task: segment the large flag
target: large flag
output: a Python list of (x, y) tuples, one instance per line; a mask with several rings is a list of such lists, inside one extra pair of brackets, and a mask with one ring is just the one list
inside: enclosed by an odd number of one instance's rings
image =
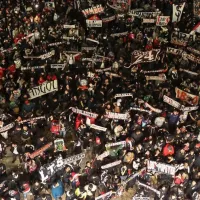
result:
[(177, 5), (173, 4), (173, 11), (172, 18), (172, 22), (179, 22), (181, 18), (183, 10), (184, 9), (185, 3)]

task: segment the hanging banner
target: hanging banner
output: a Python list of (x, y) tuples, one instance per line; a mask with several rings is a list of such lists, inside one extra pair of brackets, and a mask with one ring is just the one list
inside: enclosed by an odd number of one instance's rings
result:
[(65, 64), (51, 64), (51, 68), (54, 69), (61, 69), (59, 68), (63, 69), (65, 66)]
[(140, 186), (141, 186), (154, 192), (158, 195), (159, 198), (160, 196), (160, 192), (157, 190), (153, 188), (138, 181), (137, 183), (139, 187)]
[(40, 119), (46, 119), (46, 117), (45, 116), (41, 116), (39, 117), (31, 118), (24, 120), (18, 122), (18, 124), (21, 124), (26, 123), (32, 121), (34, 122)]
[(120, 146), (122, 145), (124, 148), (126, 145), (126, 141), (122, 141), (118, 142), (105, 144), (106, 149), (107, 147)]
[(143, 18), (143, 23), (155, 23), (157, 21), (154, 19), (149, 19)]
[(150, 108), (150, 110), (157, 113), (161, 113), (163, 111), (159, 109), (157, 109), (155, 108), (150, 105), (146, 102), (145, 104), (145, 108), (146, 107)]
[(127, 14), (129, 15), (141, 18), (154, 18), (161, 14), (161, 11), (155, 12), (143, 12), (132, 10)]
[(185, 4), (185, 2), (182, 4), (177, 5), (173, 4), (173, 9), (172, 18), (172, 22), (179, 22), (181, 19), (182, 14)]
[(1, 128), (0, 129), (0, 133), (5, 132), (11, 129), (15, 126), (15, 123), (13, 122)]
[(109, 112), (104, 116), (111, 119), (116, 119), (127, 120), (128, 116), (129, 115), (125, 114), (118, 113)]
[(95, 200), (104, 200), (109, 199), (109, 198), (112, 194), (114, 192), (110, 191), (100, 196), (96, 197), (95, 196)]
[(72, 107), (71, 106), (70, 110), (71, 108), (74, 113), (83, 115), (89, 117), (93, 118), (97, 118), (98, 116), (98, 114), (89, 112), (87, 111), (82, 110)]
[(147, 163), (147, 169), (153, 171), (159, 172), (167, 174), (174, 176), (176, 171), (176, 168), (173, 166), (167, 164), (161, 163), (154, 161), (148, 160)]
[(115, 33), (110, 35), (112, 37), (118, 37), (125, 36), (129, 33), (127, 32), (123, 32), (119, 33)]
[(67, 150), (66, 149), (64, 141), (64, 139), (57, 139), (55, 140), (54, 141), (54, 147), (56, 152), (63, 151)]
[(97, 27), (102, 27), (102, 20), (86, 20), (87, 27), (94, 27), (92, 28)]
[(121, 162), (123, 161), (119, 160), (114, 162), (101, 166), (101, 169), (106, 169), (117, 166), (117, 165), (121, 164)]
[(167, 26), (170, 20), (170, 16), (157, 16), (156, 22), (156, 26)]
[(140, 63), (144, 63), (156, 61), (158, 57), (158, 55), (160, 52), (161, 51), (157, 49), (153, 49), (153, 50), (145, 52), (142, 52), (137, 50), (132, 53), (131, 62), (132, 65)]
[(116, 98), (130, 97), (133, 97), (133, 94), (129, 93), (120, 93), (122, 94), (117, 94), (113, 97)]
[(88, 15), (93, 15), (101, 13), (105, 12), (104, 11), (104, 7), (103, 9), (102, 5), (98, 5), (87, 9), (82, 10), (82, 12), (86, 18)]
[(30, 98), (28, 99), (33, 99), (47, 94), (50, 93), (51, 93), (58, 90), (58, 84), (57, 80), (53, 80), (55, 81), (45, 82), (42, 84), (33, 88), (29, 89), (28, 90), (28, 91)]
[(85, 158), (85, 154), (83, 153), (79, 154), (78, 154), (65, 159), (63, 159), (61, 155), (57, 157), (54, 161), (43, 166), (39, 169), (40, 178), (43, 183), (44, 183), (50, 178), (57, 172), (63, 169), (67, 164), (74, 163), (74, 162), (82, 159)]
[(194, 16), (198, 18), (199, 16), (200, 18), (200, 1), (198, 0), (193, 0), (193, 12)]
[(166, 80), (166, 76), (145, 76), (147, 81), (151, 80), (160, 81), (165, 81)]
[(171, 37), (171, 43), (176, 45), (185, 46), (189, 43), (187, 42), (194, 42), (195, 40), (195, 34), (193, 35), (181, 32), (172, 32)]
[(39, 149), (35, 151), (31, 154), (28, 156), (32, 159), (38, 156), (44, 152), (45, 151), (52, 146), (52, 142), (50, 143), (49, 143), (45, 145)]
[(187, 101), (187, 103), (190, 103), (192, 105), (197, 105), (199, 100), (199, 97), (195, 95), (193, 95), (182, 90), (176, 87), (175, 90), (176, 94), (176, 98), (178, 98), (183, 101)]
[(115, 20), (116, 16), (114, 15), (115, 16), (111, 16), (106, 18), (102, 18), (102, 22), (105, 23), (111, 22), (111, 21)]
[(163, 97), (163, 101), (168, 104), (178, 109), (181, 109), (181, 104), (178, 102), (172, 99), (165, 95)]
[(107, 128), (93, 124), (90, 126), (90, 128), (101, 131), (106, 132)]

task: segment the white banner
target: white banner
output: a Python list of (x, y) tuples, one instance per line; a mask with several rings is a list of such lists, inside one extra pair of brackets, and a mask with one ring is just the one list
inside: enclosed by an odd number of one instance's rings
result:
[(155, 23), (157, 21), (154, 19), (149, 19), (143, 18), (143, 23)]
[(7, 131), (11, 129), (15, 126), (15, 123), (13, 122), (1, 128), (0, 129), (0, 133)]
[(39, 66), (27, 67), (21, 67), (20, 70), (23, 71), (30, 70), (35, 69), (33, 70), (38, 69), (44, 69), (45, 68), (44, 64), (43, 66)]
[(198, 73), (190, 71), (191, 70), (181, 69), (179, 70), (187, 73), (191, 75), (197, 76), (198, 74)]
[(132, 200), (150, 200), (150, 197), (141, 197), (135, 196), (135, 198), (134, 196)]
[(181, 104), (178, 102), (172, 99), (165, 95), (163, 97), (163, 101), (168, 104), (178, 109), (181, 109)]
[(117, 78), (122, 77), (120, 75), (113, 73), (109, 72), (105, 72), (106, 75), (110, 75), (114, 77), (119, 77)]
[(126, 145), (126, 141), (121, 141), (119, 142), (111, 143), (105, 144), (106, 149), (108, 147), (118, 146), (122, 145), (124, 148)]
[(88, 38), (86, 38), (86, 41), (89, 41), (94, 43), (99, 44), (99, 41)]
[(158, 16), (159, 14), (160, 16), (161, 11), (155, 12), (142, 12), (134, 10), (132, 10), (127, 14), (129, 15), (142, 18), (154, 18)]
[(123, 161), (119, 160), (114, 162), (101, 166), (101, 169), (105, 169), (117, 166), (117, 165), (121, 164), (121, 162)]
[(190, 47), (187, 47), (187, 51), (188, 50), (193, 53), (197, 55), (200, 55), (200, 51)]
[(85, 50), (86, 51), (94, 51), (98, 48), (96, 47), (81, 47), (81, 51)]
[(181, 19), (182, 13), (185, 5), (185, 1), (183, 4), (177, 5), (173, 4), (173, 11), (172, 18), (172, 22), (179, 22)]
[(76, 25), (63, 25), (64, 28), (68, 29), (72, 29), (76, 28)]
[(170, 16), (157, 16), (156, 22), (156, 26), (167, 26), (170, 20)]
[(58, 90), (58, 84), (57, 80), (53, 80), (55, 81), (45, 82), (42, 84), (33, 88), (29, 89), (28, 91), (30, 98), (28, 99), (33, 99), (47, 94)]
[(26, 59), (41, 59), (42, 60), (52, 57), (55, 53), (54, 49), (53, 51), (47, 53), (39, 56), (22, 56)]
[(97, 118), (98, 116), (98, 114), (89, 112), (87, 111), (81, 110), (73, 107), (69, 108), (72, 109), (73, 112), (79, 114), (89, 117), (93, 118)]
[(128, 116), (128, 114), (117, 113), (109, 112), (104, 116), (111, 119), (116, 119), (127, 120)]
[(119, 33), (114, 33), (109, 36), (113, 37), (118, 37), (125, 36), (129, 33), (127, 32), (123, 32)]
[(101, 131), (106, 132), (107, 128), (93, 124), (90, 126), (90, 128)]
[(167, 164), (161, 163), (154, 161), (149, 160), (148, 162), (147, 160), (147, 169), (153, 171), (159, 172), (167, 174), (174, 176), (176, 171), (176, 168), (173, 166)]
[(38, 117), (32, 118), (31, 118), (24, 120), (18, 122), (18, 124), (21, 124), (32, 121), (34, 122), (40, 119), (44, 119), (47, 117), (43, 116)]
[(130, 110), (135, 110), (136, 111), (145, 112), (151, 114), (152, 114), (152, 112), (148, 110), (143, 109), (134, 107), (130, 107), (129, 111)]
[(101, 69), (95, 69), (95, 72), (99, 73), (100, 72), (110, 71), (111, 69), (111, 67), (107, 68)]
[(95, 200), (105, 200), (109, 198), (112, 194), (112, 191), (110, 191), (100, 196), (96, 197), (95, 196)]
[(103, 9), (102, 5), (96, 5), (98, 6), (94, 6), (87, 9), (82, 10), (82, 12), (86, 18), (88, 15), (93, 15), (101, 13), (105, 12), (104, 11), (104, 7)]
[(129, 93), (120, 93), (122, 94), (117, 94), (113, 97), (116, 98), (129, 97), (133, 97), (133, 94)]
[(157, 109), (155, 108), (150, 105), (146, 102), (145, 105), (146, 107), (150, 108), (150, 110), (157, 113), (161, 113), (163, 111), (159, 109)]
[(165, 81), (166, 80), (166, 76), (145, 76), (147, 81), (150, 80), (161, 81)]
[(102, 159), (106, 157), (109, 156), (110, 153), (107, 151), (105, 151), (105, 152), (97, 156), (97, 160), (104, 160)]
[(194, 42), (196, 38), (195, 33), (194, 35), (181, 32), (175, 31), (173, 33), (172, 31), (171, 38), (171, 43), (176, 45), (185, 46), (186, 46), (188, 42)]
[(86, 20), (87, 27), (102, 27), (102, 20)]
[(158, 195), (159, 198), (160, 196), (160, 192), (157, 190), (153, 188), (138, 181), (137, 184), (138, 182), (138, 186), (141, 186), (154, 192)]

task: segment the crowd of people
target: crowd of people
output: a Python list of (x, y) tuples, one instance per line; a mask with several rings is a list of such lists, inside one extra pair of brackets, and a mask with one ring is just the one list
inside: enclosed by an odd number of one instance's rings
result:
[[(9, 0), (0, 2), (0, 137), (0, 200), (14, 200), (27, 199), (29, 195), (36, 200), (67, 199), (98, 200), (120, 198), (130, 187), (134, 192), (134, 198), (172, 200), (200, 200), (200, 122), (199, 109), (200, 79), (200, 43), (199, 18), (194, 16), (193, 10), (194, 4), (189, 0), (134, 0), (130, 1), (122, 0), (111, 1), (101, 0), (52, 1), (38, 0)], [(12, 163), (4, 164), (8, 151), (12, 152)], [(20, 163), (18, 167), (7, 170), (8, 166), (16, 166), (16, 162)], [(64, 164), (59, 164), (59, 158)]]

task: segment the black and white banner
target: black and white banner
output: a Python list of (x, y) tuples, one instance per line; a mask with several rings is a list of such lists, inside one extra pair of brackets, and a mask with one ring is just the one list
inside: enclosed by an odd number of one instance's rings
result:
[(81, 51), (85, 51), (83, 50), (88, 51), (96, 51), (97, 47), (81, 47)]
[(170, 16), (157, 16), (156, 22), (156, 26), (167, 26), (170, 20)]
[(104, 116), (111, 119), (116, 119), (127, 120), (128, 118), (128, 114), (117, 113), (109, 112)]
[(107, 151), (105, 151), (105, 152), (97, 156), (97, 160), (102, 160), (106, 157), (110, 155), (111, 154)]
[(127, 14), (129, 15), (141, 18), (154, 18), (158, 16), (159, 14), (160, 16), (161, 11), (155, 12), (144, 12), (132, 10)]
[(101, 131), (106, 132), (107, 128), (93, 124), (90, 126), (90, 128)]
[(167, 164), (161, 163), (154, 161), (149, 160), (148, 162), (147, 160), (147, 169), (153, 171), (159, 172), (167, 174), (174, 176), (176, 171), (176, 168), (173, 166)]
[(172, 31), (171, 38), (171, 43), (177, 45), (185, 46), (189, 43), (187, 42), (193, 42), (195, 41), (195, 37), (196, 37), (194, 33), (194, 35), (181, 32), (175, 31), (173, 33)]
[(42, 66), (38, 66), (28, 67), (21, 67), (20, 70), (23, 71), (30, 70), (35, 69), (33, 70), (38, 69), (44, 69), (45, 67), (43, 64)]
[(76, 27), (76, 25), (63, 25), (63, 28), (68, 29), (75, 29)]
[(165, 95), (163, 97), (163, 101), (168, 104), (178, 109), (181, 109), (181, 104), (178, 102)]
[(66, 43), (64, 42), (54, 42), (56, 43), (52, 43), (48, 44), (49, 47), (56, 46)]
[(13, 122), (1, 128), (0, 129), (0, 133), (7, 131), (11, 129), (15, 126), (15, 123)]
[(198, 0), (193, 0), (193, 13), (195, 17), (200, 17), (200, 1)]
[(54, 55), (55, 55), (55, 51), (54, 50), (52, 51), (47, 53), (39, 56), (24, 56), (25, 59), (39, 59), (43, 60), (51, 57)]
[(118, 146), (122, 145), (124, 148), (126, 145), (126, 141), (121, 141), (119, 142), (111, 143), (105, 144), (106, 149), (108, 147)]
[(132, 200), (150, 200), (150, 197), (142, 197), (134, 196)]
[(121, 162), (123, 161), (119, 160), (114, 162), (101, 166), (101, 169), (106, 169), (117, 166), (117, 165), (121, 164)]
[(161, 113), (162, 111), (162, 110), (155, 108), (150, 105), (146, 102), (145, 104), (145, 108), (146, 107), (150, 108), (150, 110), (157, 113)]
[(187, 47), (187, 50), (195, 54), (200, 56), (200, 51), (190, 47)]
[(85, 156), (85, 154), (83, 153), (79, 154), (78, 154), (74, 156), (68, 157), (70, 158), (63, 159), (61, 155), (57, 157), (54, 161), (48, 164), (41, 167), (39, 171), (41, 181), (44, 183), (46, 181), (57, 172), (60, 170), (61, 170), (68, 164), (73, 163), (84, 158)]
[(32, 118), (31, 118), (17, 122), (20, 124), (26, 123), (32, 121), (34, 122), (41, 119), (45, 119), (47, 117), (43, 116), (38, 117)]
[(181, 18), (185, 4), (184, 2), (183, 4), (181, 4), (177, 5), (173, 4), (173, 9), (172, 18), (172, 22), (178, 22), (182, 19)]
[(106, 75), (118, 78), (122, 77), (121, 76), (117, 74), (109, 72), (105, 72)]
[(151, 80), (160, 81), (165, 81), (166, 80), (166, 76), (145, 76), (147, 81)]
[(156, 193), (158, 196), (159, 198), (160, 196), (160, 192), (157, 190), (149, 186), (138, 181), (137, 183), (139, 187), (140, 186), (141, 186)]
[(91, 39), (92, 38), (86, 38), (86, 41), (89, 41), (94, 43), (99, 44), (99, 41)]
[(99, 69), (95, 69), (95, 72), (99, 73), (102, 72), (111, 71), (111, 67), (107, 68)]
[(172, 54), (175, 55), (182, 55), (183, 51), (184, 50), (172, 48), (171, 47), (167, 47), (167, 49), (166, 53)]
[(93, 118), (97, 118), (98, 116), (98, 114), (89, 112), (87, 111), (81, 110), (77, 108), (71, 107), (70, 110), (71, 108), (74, 113), (83, 115), (89, 117)]
[(113, 97), (116, 98), (130, 97), (133, 97), (133, 94), (131, 93), (119, 93), (121, 94), (117, 94)]
[(28, 99), (33, 99), (47, 94), (58, 90), (58, 84), (57, 80), (53, 80), (55, 81), (45, 82), (42, 84), (33, 88), (29, 89), (28, 91), (30, 98)]
[(130, 107), (129, 111), (130, 110), (133, 110), (141, 112), (145, 112), (151, 114), (153, 113), (149, 110), (147, 110), (139, 108), (134, 107)]
[(102, 20), (86, 20), (87, 27), (91, 27), (95, 28), (96, 27), (102, 27)]
[(82, 12), (86, 18), (88, 15), (93, 15), (101, 13), (105, 12), (104, 11), (104, 7), (103, 9), (102, 5), (98, 5), (87, 9), (82, 10)]
[(59, 68), (64, 69), (65, 65), (66, 64), (51, 64), (51, 68), (54, 69), (61, 69)]
[(160, 50), (154, 49), (153, 50), (145, 52), (142, 52), (137, 50), (132, 53), (132, 58), (131, 62), (133, 63), (131, 63), (132, 65), (140, 63), (144, 63), (156, 61), (158, 59), (158, 55), (160, 52)]
[(100, 196), (96, 197), (95, 196), (95, 200), (105, 200), (109, 199), (109, 198), (112, 194), (114, 192), (110, 191)]

